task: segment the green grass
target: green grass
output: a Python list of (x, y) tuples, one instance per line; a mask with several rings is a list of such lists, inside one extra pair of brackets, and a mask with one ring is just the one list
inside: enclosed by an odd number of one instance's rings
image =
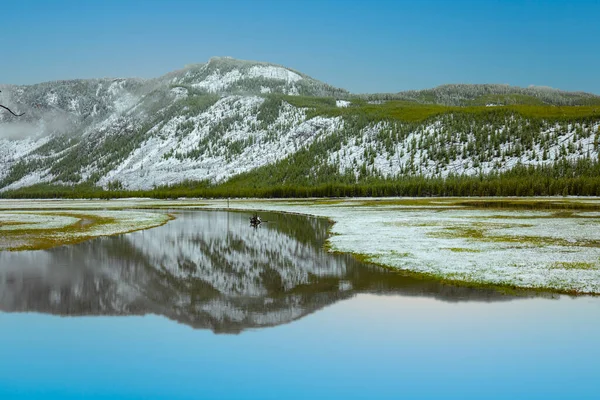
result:
[[(405, 122), (422, 122), (428, 119), (439, 115), (453, 113), (462, 113), (477, 116), (482, 116), (494, 114), (517, 114), (527, 118), (545, 119), (554, 121), (584, 119), (600, 119), (600, 104), (581, 106), (556, 106), (544, 104), (540, 101), (532, 97), (521, 95), (510, 95), (503, 98), (499, 96), (484, 97), (479, 99), (469, 106), (447, 106), (435, 104), (424, 104), (410, 101), (396, 100), (387, 101), (381, 104), (370, 104), (366, 101), (356, 100), (352, 102), (351, 106), (344, 108), (336, 107), (334, 98), (321, 98), (294, 96), (282, 96), (282, 99), (297, 107), (312, 109), (308, 113), (309, 117), (318, 115), (332, 117), (362, 116), (370, 120), (397, 120)], [(494, 107), (486, 107), (485, 105), (494, 99), (498, 102), (509, 103), (520, 103)]]
[(450, 247), (452, 248), (440, 248), (443, 250), (449, 250), (456, 253), (480, 253), (481, 251), (481, 250), (466, 248)]
[(389, 253), (397, 257), (403, 258), (407, 258), (412, 256), (413, 255), (409, 252), (401, 252), (393, 250)]
[(595, 264), (587, 262), (556, 262), (550, 267), (553, 269), (579, 270), (590, 270), (595, 269), (597, 268)]
[(543, 101), (538, 98), (531, 96), (520, 94), (491, 94), (489, 95), (485, 95), (473, 100), (468, 101), (467, 104), (471, 106), (486, 106), (486, 104), (507, 105), (513, 105), (517, 104), (526, 105), (545, 105)]
[(468, 226), (456, 226), (446, 227), (437, 231), (428, 233), (427, 236), (432, 238), (449, 239), (464, 239), (472, 241), (487, 243), (498, 243), (513, 244), (519, 246), (543, 247), (548, 246), (575, 247), (587, 247), (600, 248), (600, 241), (596, 240), (581, 240), (573, 242), (563, 238), (558, 238), (542, 236), (522, 235), (501, 235), (489, 233), (491, 229), (501, 229), (515, 227), (528, 227), (531, 225), (511, 224), (479, 223), (475, 223)]
[(600, 211), (600, 202), (593, 202), (587, 203), (565, 199), (566, 200), (540, 199), (487, 199), (483, 200), (473, 199), (460, 199), (453, 203), (453, 205), (479, 209), (495, 209), (518, 210), (529, 210), (552, 211), (557, 211), (553, 215), (554, 218), (572, 217), (574, 211)]

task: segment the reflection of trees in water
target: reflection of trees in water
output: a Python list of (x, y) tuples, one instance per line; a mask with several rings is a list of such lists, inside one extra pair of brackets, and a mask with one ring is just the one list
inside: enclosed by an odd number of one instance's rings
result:
[(256, 229), (250, 228), (247, 214), (203, 211), (181, 213), (177, 219), (162, 227), (121, 236), (100, 238), (80, 244), (43, 251), (0, 254), (0, 309), (7, 311), (35, 311), (66, 315), (134, 315), (152, 313), (162, 315), (197, 328), (208, 328), (218, 332), (238, 332), (246, 328), (272, 326), (292, 321), (330, 304), (362, 292), (434, 297), (446, 301), (490, 301), (512, 299), (491, 289), (476, 289), (443, 285), (435, 281), (417, 279), (363, 264), (349, 256), (327, 253), (323, 248), (329, 222), (325, 220), (285, 214), (263, 213), (263, 219), (269, 221)]

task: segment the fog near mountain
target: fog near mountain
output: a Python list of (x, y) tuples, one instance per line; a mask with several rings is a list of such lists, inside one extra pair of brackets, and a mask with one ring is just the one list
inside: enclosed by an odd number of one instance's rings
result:
[(37, 138), (54, 135), (63, 135), (72, 133), (77, 124), (74, 118), (62, 112), (46, 112), (38, 116), (38, 121), (15, 120), (3, 124), (0, 133), (0, 139), (19, 140), (29, 138)]

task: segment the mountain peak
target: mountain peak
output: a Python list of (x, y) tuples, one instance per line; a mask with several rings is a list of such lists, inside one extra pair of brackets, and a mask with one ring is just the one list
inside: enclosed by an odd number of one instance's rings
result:
[(279, 93), (291, 95), (330, 96), (348, 95), (347, 91), (332, 87), (297, 71), (281, 65), (266, 62), (236, 59), (231, 57), (211, 57), (207, 63), (187, 65), (185, 69), (172, 76), (170, 81), (171, 85), (188, 86), (211, 93)]

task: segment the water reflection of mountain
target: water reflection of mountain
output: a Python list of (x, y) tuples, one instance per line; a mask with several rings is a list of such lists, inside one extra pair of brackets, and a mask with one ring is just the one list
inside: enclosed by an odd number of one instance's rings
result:
[(433, 281), (410, 278), (361, 263), (349, 256), (328, 254), (322, 247), (327, 235), (328, 221), (285, 214), (265, 213), (261, 216), (268, 222), (256, 229), (249, 227), (248, 214), (211, 211), (180, 212), (177, 219), (162, 227), (115, 237), (104, 237), (76, 245), (35, 252), (0, 253), (0, 310), (12, 312), (32, 311), (64, 315), (138, 315), (150, 313), (162, 315), (197, 328), (207, 328), (217, 332), (235, 333), (247, 328), (268, 327), (290, 322), (335, 302), (362, 292), (434, 297), (446, 301), (491, 301), (512, 299), (493, 290), (449, 286)]

